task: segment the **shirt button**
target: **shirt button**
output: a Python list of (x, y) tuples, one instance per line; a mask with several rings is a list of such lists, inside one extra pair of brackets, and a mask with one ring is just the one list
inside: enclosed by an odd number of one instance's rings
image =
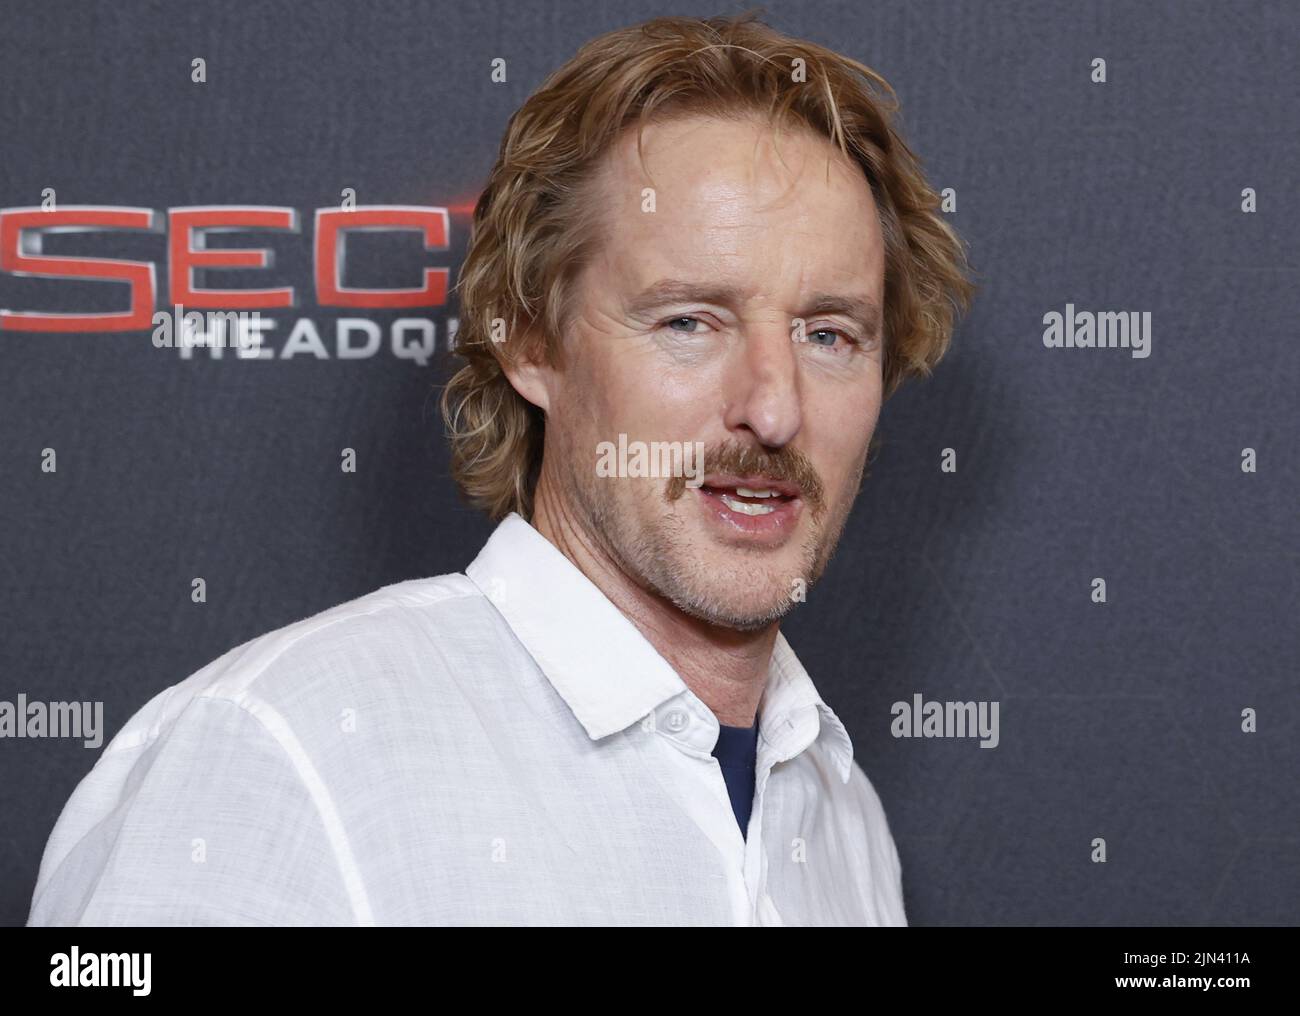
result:
[(677, 710), (673, 710), (666, 715), (665, 722), (665, 726), (674, 733), (678, 733), (685, 729), (688, 724), (688, 717), (683, 711)]

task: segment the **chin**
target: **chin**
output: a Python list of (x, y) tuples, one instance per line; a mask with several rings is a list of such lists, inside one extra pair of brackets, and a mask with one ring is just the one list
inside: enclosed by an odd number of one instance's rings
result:
[(689, 615), (719, 626), (744, 631), (761, 629), (785, 616), (793, 606), (794, 579), (801, 578), (807, 583), (808, 565), (801, 555), (775, 555), (789, 560), (769, 560), (773, 555), (714, 549), (699, 556), (700, 567), (670, 568), (660, 575), (660, 593)]
[(793, 604), (789, 597), (783, 595), (759, 601), (750, 596), (738, 601), (714, 594), (709, 590), (693, 596), (675, 596), (669, 597), (678, 608), (688, 615), (719, 627), (740, 631), (754, 631), (764, 628), (785, 616)]
[(631, 506), (613, 517), (637, 522), (616, 527), (614, 540), (629, 573), (637, 576), (639, 584), (661, 596), (687, 615), (716, 626), (739, 631), (760, 630), (785, 616), (794, 604), (795, 579), (802, 579), (808, 588), (814, 555), (800, 533), (793, 533), (782, 546), (735, 546), (719, 541), (717, 532), (674, 515), (638, 517), (637, 506)]

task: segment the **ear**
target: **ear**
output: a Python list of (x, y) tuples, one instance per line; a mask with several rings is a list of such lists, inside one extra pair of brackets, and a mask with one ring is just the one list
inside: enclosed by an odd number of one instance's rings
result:
[(558, 372), (549, 365), (532, 359), (526, 356), (521, 356), (501, 365), (503, 372), (515, 390), (527, 401), (547, 413), (556, 393), (559, 381)]

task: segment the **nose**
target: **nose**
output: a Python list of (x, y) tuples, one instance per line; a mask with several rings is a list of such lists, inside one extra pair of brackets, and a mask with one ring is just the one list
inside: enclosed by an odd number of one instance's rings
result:
[(801, 427), (801, 414), (797, 353), (790, 326), (776, 317), (748, 327), (732, 361), (727, 367), (724, 422), (730, 432), (750, 431), (764, 447), (779, 448), (791, 442)]

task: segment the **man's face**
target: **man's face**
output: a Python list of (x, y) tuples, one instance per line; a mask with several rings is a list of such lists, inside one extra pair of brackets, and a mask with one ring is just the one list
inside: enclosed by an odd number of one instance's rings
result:
[[(645, 128), (643, 171), (632, 130), (607, 157), (598, 179), (604, 244), (579, 280), (574, 320), (564, 339), (564, 367), (544, 373), (547, 409), (544, 473), (569, 522), (633, 581), (707, 622), (739, 630), (759, 629), (783, 615), (825, 569), (857, 492), (883, 392), (879, 310), (883, 305), (884, 249), (877, 209), (866, 178), (829, 141), (804, 131), (775, 133), (766, 125), (689, 115)], [(628, 443), (703, 442), (703, 487), (668, 476), (598, 476), (599, 443), (618, 444), (622, 434)]]

